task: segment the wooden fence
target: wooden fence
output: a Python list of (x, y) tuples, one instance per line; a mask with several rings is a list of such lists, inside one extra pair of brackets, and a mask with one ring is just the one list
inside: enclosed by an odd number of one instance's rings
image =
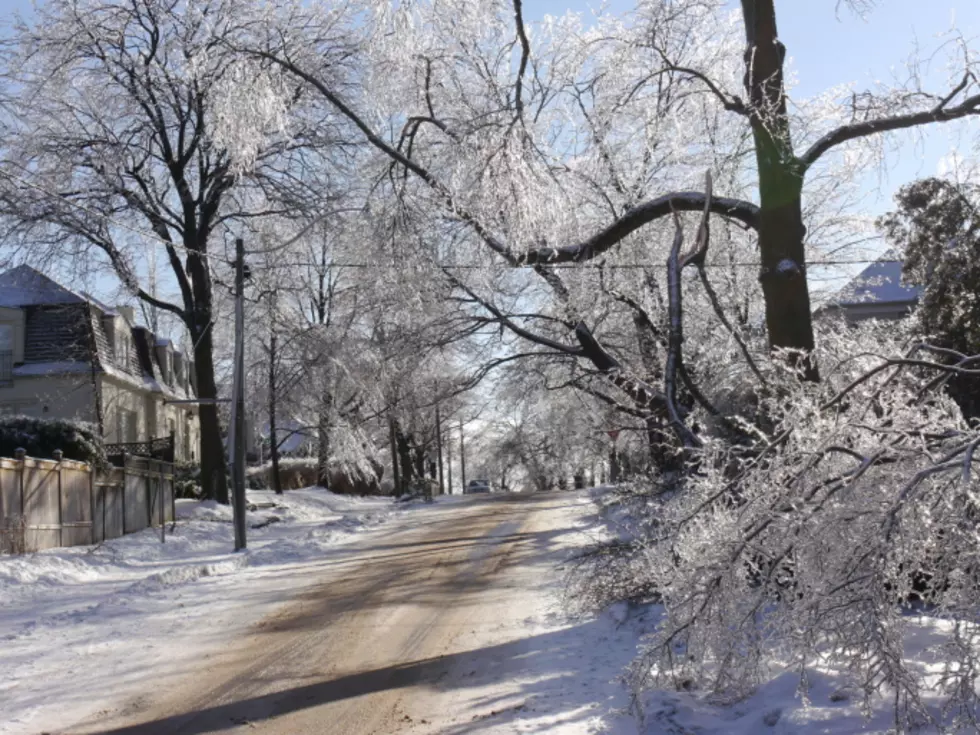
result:
[(0, 551), (19, 553), (56, 547), (93, 544), (160, 524), (163, 539), (163, 525), (175, 518), (173, 467), (170, 463), (143, 457), (127, 456), (121, 466), (99, 473), (85, 463), (68, 460), (51, 460), (20, 457), (14, 459), (0, 458)]

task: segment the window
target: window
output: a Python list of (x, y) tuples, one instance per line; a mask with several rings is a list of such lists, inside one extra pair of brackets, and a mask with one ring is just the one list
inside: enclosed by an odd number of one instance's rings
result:
[(138, 441), (138, 417), (136, 412), (120, 408), (117, 412), (117, 441), (125, 443), (134, 443)]
[(7, 384), (12, 382), (14, 329), (12, 325), (0, 324), (0, 385)]
[(123, 367), (129, 367), (131, 352), (131, 341), (123, 325), (120, 325), (115, 341), (114, 347), (117, 364)]

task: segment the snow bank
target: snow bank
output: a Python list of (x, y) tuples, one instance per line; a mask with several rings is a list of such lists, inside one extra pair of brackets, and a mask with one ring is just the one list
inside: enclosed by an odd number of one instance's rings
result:
[[(161, 545), (159, 529), (149, 529), (96, 546), (55, 549), (24, 556), (0, 556), (0, 732), (6, 734), (35, 733), (73, 722), (89, 714), (91, 691), (113, 692), (120, 697), (179, 677), (182, 663), (211, 651), (274, 608), (310, 580), (309, 575), (339, 544), (387, 520), (397, 510), (391, 499), (338, 496), (317, 487), (277, 496), (270, 491), (249, 491), (248, 547), (244, 553), (233, 553), (232, 509), (211, 502), (177, 501), (177, 523)], [(58, 708), (50, 707), (56, 692)]]
[[(774, 664), (771, 678), (759, 687), (752, 696), (742, 701), (726, 705), (713, 702), (699, 693), (656, 689), (645, 692), (641, 698), (646, 726), (645, 735), (697, 732), (703, 735), (754, 735), (759, 732), (777, 735), (850, 735), (857, 733), (869, 735), (893, 735), (896, 731), (892, 696), (877, 696), (866, 706), (861, 692), (844, 673), (816, 665), (807, 670), (805, 691), (801, 684), (800, 670), (787, 664), (783, 669)], [(947, 622), (926, 615), (910, 614), (905, 641), (906, 662), (927, 682), (936, 685), (943, 666), (942, 646), (952, 633), (952, 626)], [(914, 731), (920, 735), (944, 733), (977, 733), (976, 726), (970, 725), (943, 729), (923, 719)], [(938, 722), (944, 718), (939, 706), (941, 699), (938, 687), (925, 702), (932, 709), (927, 715)]]

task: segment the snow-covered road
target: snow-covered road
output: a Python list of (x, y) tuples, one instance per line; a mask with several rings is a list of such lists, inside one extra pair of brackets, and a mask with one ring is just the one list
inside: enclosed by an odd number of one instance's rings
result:
[(574, 619), (561, 614), (561, 561), (594, 532), (595, 510), (582, 492), (555, 495), (448, 498), (432, 506), (414, 506), (399, 512), (380, 501), (344, 512), (334, 526), (363, 528), (387, 517), (388, 522), (341, 545), (316, 536), (325, 526), (314, 521), (303, 535), (288, 531), (303, 518), (288, 518), (261, 531), (279, 539), (253, 542), (246, 565), (224, 552), (124, 584), (107, 596), (97, 590), (113, 583), (102, 576), (74, 582), (81, 598), (48, 605), (41, 622), (31, 626), (29, 618), (45, 587), (63, 588), (63, 580), (48, 580), (0, 618), (4, 626), (16, 625), (0, 652), (0, 733), (145, 733), (263, 732), (272, 733), (553, 733), (635, 733), (624, 688), (615, 678), (633, 655), (636, 634), (607, 616)]

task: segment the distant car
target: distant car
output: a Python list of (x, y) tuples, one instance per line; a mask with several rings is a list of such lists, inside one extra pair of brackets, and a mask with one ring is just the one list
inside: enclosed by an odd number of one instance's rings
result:
[(490, 493), (491, 489), (489, 482), (485, 480), (480, 480), (474, 479), (468, 483), (464, 491), (465, 494)]

